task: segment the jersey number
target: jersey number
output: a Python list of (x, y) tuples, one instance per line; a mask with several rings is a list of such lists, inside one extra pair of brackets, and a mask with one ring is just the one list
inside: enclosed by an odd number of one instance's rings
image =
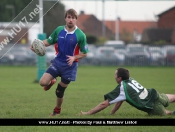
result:
[(140, 99), (145, 99), (147, 97), (148, 93), (147, 89), (145, 88), (136, 81), (134, 80), (132, 80), (131, 83), (128, 83), (129, 87), (130, 85), (138, 94), (140, 91), (140, 90), (144, 89), (139, 95)]

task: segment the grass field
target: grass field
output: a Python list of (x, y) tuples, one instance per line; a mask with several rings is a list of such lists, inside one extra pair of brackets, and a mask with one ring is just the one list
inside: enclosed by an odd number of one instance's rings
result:
[[(55, 105), (55, 101), (56, 97), (55, 92), (56, 84), (48, 91), (44, 91), (42, 87), (40, 87), (38, 83), (33, 83), (37, 76), (37, 67), (18, 67), (0, 66), (0, 118), (51, 118), (49, 114), (51, 113)], [(106, 109), (94, 115), (88, 116), (81, 116), (77, 115), (81, 110), (86, 111), (94, 107), (99, 103), (103, 101), (103, 95), (114, 89), (117, 85), (114, 79), (114, 72), (117, 67), (103, 67), (83, 66), (79, 66), (77, 78), (76, 82), (72, 82), (67, 89), (65, 93), (65, 97), (64, 102), (62, 107), (62, 111), (61, 115), (52, 118), (160, 118), (171, 118), (175, 119), (175, 116), (166, 116), (162, 117), (156, 116), (149, 117), (146, 113), (140, 111), (132, 107), (125, 102), (121, 107), (116, 113), (115, 115), (109, 115), (111, 108), (112, 110), (113, 104)], [(164, 132), (171, 132), (175, 131), (175, 126), (126, 126), (73, 126), (32, 126), (0, 126), (0, 132), (49, 132), (82, 132), (115, 132), (113, 131), (122, 132), (157, 132), (155, 131)], [(174, 86), (175, 78), (175, 67), (124, 67), (129, 69), (131, 77), (134, 78), (146, 88), (155, 88), (161, 93), (175, 93), (175, 84)], [(175, 110), (175, 104), (171, 104), (167, 108), (171, 110)]]

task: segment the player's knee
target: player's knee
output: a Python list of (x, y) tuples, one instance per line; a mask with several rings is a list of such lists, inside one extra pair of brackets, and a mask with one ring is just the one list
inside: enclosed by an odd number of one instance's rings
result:
[(66, 87), (62, 87), (59, 83), (56, 90), (56, 92), (55, 92), (57, 97), (59, 98), (63, 98), (65, 89), (66, 89)]
[(42, 80), (39, 81), (40, 86), (44, 86), (44, 81)]
[(40, 86), (43, 86), (41, 87), (46, 86), (49, 84), (47, 82), (42, 79), (39, 81)]

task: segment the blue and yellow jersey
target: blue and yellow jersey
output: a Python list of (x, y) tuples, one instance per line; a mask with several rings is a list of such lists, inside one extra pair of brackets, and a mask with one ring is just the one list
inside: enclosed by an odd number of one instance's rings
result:
[[(70, 32), (67, 31), (65, 27), (66, 26), (58, 26), (49, 37), (47, 40), (49, 44), (53, 44), (57, 43), (58, 44), (57, 48), (59, 48), (55, 51), (58, 51), (57, 57), (56, 58), (60, 60), (65, 61), (67, 60), (67, 56), (66, 55), (72, 56), (77, 55), (79, 54), (79, 50), (80, 51), (85, 54), (88, 52), (88, 48), (86, 40), (86, 36), (77, 26), (76, 29), (74, 31)], [(77, 59), (76, 61), (78, 61)]]

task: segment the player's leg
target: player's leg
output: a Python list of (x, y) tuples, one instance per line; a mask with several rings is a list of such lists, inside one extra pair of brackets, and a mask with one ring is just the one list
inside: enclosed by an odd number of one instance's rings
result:
[(57, 97), (57, 101), (56, 106), (57, 108), (61, 108), (62, 103), (63, 101), (64, 93), (67, 87), (70, 82), (71, 81), (66, 80), (62, 78), (61, 77), (61, 82), (59, 83), (55, 92)]
[(153, 109), (154, 110), (152, 110), (147, 114), (152, 115), (166, 115), (166, 111), (165, 106), (166, 108), (169, 104), (169, 101), (167, 96), (164, 94), (159, 94), (158, 92), (158, 98), (154, 104)]
[(153, 110), (152, 110), (147, 113), (151, 116), (152, 115), (158, 115), (163, 116), (161, 115), (166, 115), (166, 111), (164, 106), (160, 103), (159, 98), (155, 103), (153, 107)]
[[(169, 103), (175, 102), (175, 94), (166, 94), (167, 98), (168, 96)], [(166, 114), (169, 115), (175, 115), (175, 111), (172, 111), (166, 110)]]
[(61, 108), (63, 101), (64, 97), (63, 99), (65, 90), (70, 82), (69, 80), (65, 80), (64, 78), (61, 78), (61, 82), (59, 83), (58, 84), (56, 91), (57, 92), (55, 92), (57, 97), (56, 102), (56, 107), (54, 109), (52, 114), (50, 115), (52, 116), (56, 116), (54, 115), (60, 114), (61, 110)]
[(169, 103), (175, 102), (175, 94), (166, 94), (166, 95), (168, 98), (169, 99)]
[(41, 78), (39, 84), (40, 82), (40, 85), (44, 87), (44, 90), (49, 90), (51, 87), (56, 81), (56, 79), (54, 79), (58, 76), (58, 72), (57, 67), (53, 64), (51, 65), (50, 66), (46, 71)]
[(40, 85), (44, 87), (45, 86), (49, 85), (50, 84), (52, 79), (53, 79), (53, 76), (48, 73), (44, 73), (39, 82)]
[(169, 115), (175, 115), (175, 111), (172, 111), (166, 110), (166, 114)]
[(175, 95), (171, 94), (159, 94), (159, 99), (160, 105), (163, 105), (160, 107), (159, 108), (157, 111), (162, 111), (160, 110), (165, 111), (165, 114), (170, 115), (175, 114), (175, 111), (171, 111), (164, 108), (166, 107), (170, 104), (169, 103), (175, 102)]
[(77, 69), (78, 65), (77, 63), (73, 63), (72, 66), (67, 66), (67, 63), (66, 66), (63, 67), (63, 66), (60, 68), (61, 70), (60, 69), (61, 73), (61, 81), (58, 85), (56, 91), (57, 100), (56, 101), (56, 107), (54, 109), (53, 113), (50, 115), (53, 116), (59, 114), (60, 114), (61, 108), (63, 101), (64, 94), (65, 90), (68, 86), (68, 85), (71, 81), (75, 81), (76, 79)]

